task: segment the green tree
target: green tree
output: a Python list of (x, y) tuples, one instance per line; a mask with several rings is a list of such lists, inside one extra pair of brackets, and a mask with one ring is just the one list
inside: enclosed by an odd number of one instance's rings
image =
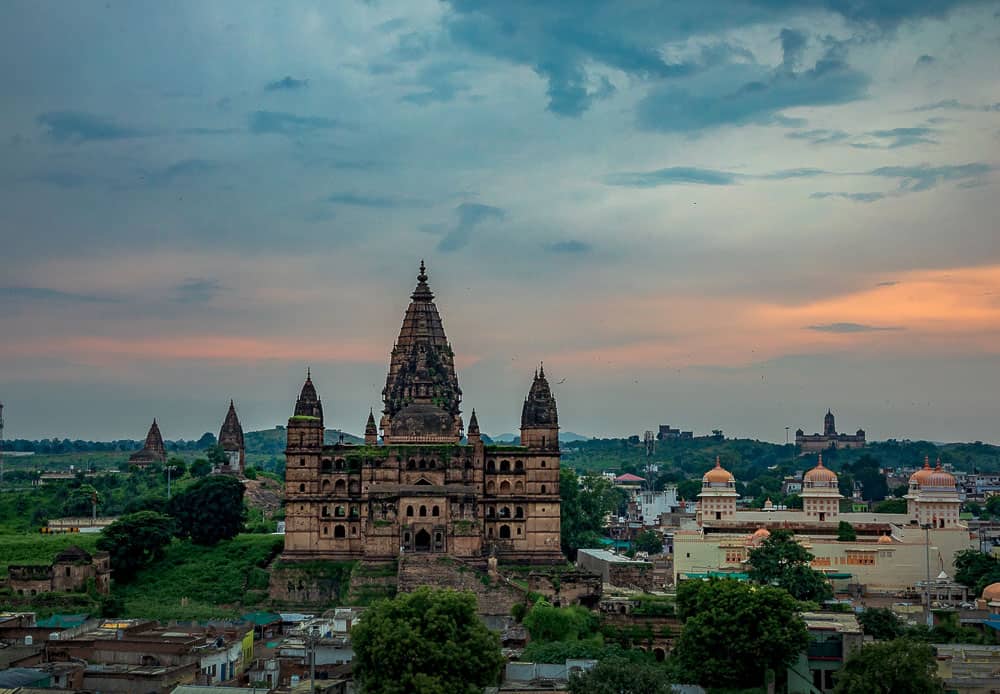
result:
[(954, 561), (956, 572), (955, 577), (956, 581), (970, 587), (978, 597), (986, 586), (994, 582), (1000, 581), (1000, 560), (988, 554), (972, 549), (957, 552)]
[(832, 597), (832, 588), (822, 573), (814, 570), (809, 566), (814, 556), (795, 540), (791, 531), (776, 528), (758, 547), (750, 551), (748, 559), (750, 580), (761, 584), (775, 585), (785, 589), (797, 600), (823, 601)]
[(786, 590), (769, 586), (756, 586), (729, 579), (706, 581), (686, 581), (680, 584), (677, 595), (678, 613), (685, 622), (673, 654), (675, 671), (683, 674), (685, 681), (693, 680), (704, 687), (737, 688), (763, 684), (766, 671), (772, 669), (780, 678), (787, 668), (807, 646), (809, 638), (806, 626), (799, 613), (799, 605)]
[(575, 673), (569, 678), (568, 691), (572, 694), (670, 694), (672, 687), (666, 676), (665, 668), (651, 663), (638, 663), (622, 658), (608, 658), (599, 661), (593, 669), (583, 673)]
[(87, 484), (83, 484), (71, 492), (66, 501), (63, 507), (63, 513), (67, 516), (91, 516), (95, 504), (99, 505), (103, 502), (101, 496), (94, 486)]
[(187, 464), (184, 459), (175, 456), (170, 458), (166, 466), (174, 468), (171, 472), (171, 478), (175, 480), (183, 477), (187, 470)]
[(116, 581), (126, 582), (132, 578), (139, 569), (162, 557), (164, 548), (169, 545), (173, 537), (174, 527), (174, 520), (169, 516), (151, 511), (141, 511), (136, 513), (123, 516), (104, 529), (96, 545), (98, 550), (109, 552), (113, 575)]
[(870, 635), (877, 640), (891, 640), (902, 636), (905, 629), (904, 625), (894, 612), (887, 608), (870, 608), (860, 613), (857, 618), (865, 634)]
[(879, 642), (864, 646), (850, 655), (846, 661), (842, 670), (835, 677), (835, 694), (938, 694), (944, 692), (943, 682), (936, 676), (937, 667), (933, 649), (930, 645), (906, 639), (898, 639), (887, 642)]
[(993, 518), (1000, 518), (1000, 495), (994, 495), (987, 500), (985, 504), (985, 511)]
[(844, 467), (853, 475), (854, 480), (862, 485), (864, 499), (872, 501), (879, 501), (885, 498), (889, 492), (885, 477), (882, 473), (879, 461), (867, 453), (856, 461)]
[(663, 539), (659, 534), (652, 530), (644, 530), (637, 535), (633, 543), (636, 550), (641, 551), (645, 551), (651, 555), (663, 552)]
[(194, 543), (204, 545), (216, 545), (219, 541), (234, 538), (243, 528), (246, 518), (246, 512), (243, 502), (245, 488), (239, 480), (229, 476), (211, 476), (200, 479), (182, 492), (174, 495), (168, 504), (168, 512), (177, 520), (177, 535), (182, 538), (190, 537)]
[(853, 526), (848, 521), (840, 521), (838, 525), (838, 533), (837, 540), (843, 542), (854, 542), (857, 538), (857, 534)]
[(191, 464), (189, 472), (191, 476), (197, 478), (206, 476), (211, 473), (212, 465), (209, 461), (203, 458), (198, 458)]
[(549, 642), (554, 641), (574, 641), (589, 638), (595, 634), (599, 626), (599, 617), (593, 612), (580, 606), (562, 607), (556, 608), (544, 600), (536, 603), (522, 620), (533, 641)]
[(498, 636), (487, 629), (476, 613), (476, 600), (473, 594), (446, 590), (440, 591), (422, 587), (414, 592), (376, 603), (366, 611), (361, 620), (352, 630), (354, 676), (366, 694), (481, 694), (484, 687), (497, 684), (504, 661)]
[(561, 467), (560, 474), (561, 517), (561, 536), (563, 552), (571, 559), (575, 558), (577, 550), (582, 547), (601, 547), (602, 532), (606, 516), (616, 512), (624, 500), (624, 492), (614, 487), (610, 481), (600, 476), (588, 475), (581, 479), (570, 469)]
[(972, 514), (974, 517), (979, 518), (983, 510), (981, 506), (977, 502), (971, 501), (964, 504), (964, 510)]
[(688, 479), (680, 482), (677, 486), (678, 497), (687, 500), (695, 500), (702, 489), (702, 480), (698, 478), (696, 479)]
[(882, 501), (874, 506), (874, 511), (877, 513), (890, 513), (895, 514), (907, 512), (907, 500), (900, 498), (893, 498)]

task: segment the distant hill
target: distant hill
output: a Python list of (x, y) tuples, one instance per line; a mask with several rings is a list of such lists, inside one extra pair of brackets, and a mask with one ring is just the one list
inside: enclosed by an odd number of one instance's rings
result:
[[(284, 427), (279, 426), (274, 428), (265, 430), (245, 432), (245, 441), (247, 454), (279, 455), (284, 452), (286, 443), (286, 431)], [(343, 434), (345, 443), (364, 444), (364, 439), (348, 433), (336, 430), (326, 429), (324, 443), (331, 444), (337, 443), (341, 434)]]
[[(562, 443), (570, 443), (580, 441), (589, 441), (592, 437), (582, 435), (572, 432), (561, 432), (559, 435), (559, 441)], [(495, 443), (513, 443), (520, 441), (520, 436), (512, 433), (505, 433), (491, 438)]]

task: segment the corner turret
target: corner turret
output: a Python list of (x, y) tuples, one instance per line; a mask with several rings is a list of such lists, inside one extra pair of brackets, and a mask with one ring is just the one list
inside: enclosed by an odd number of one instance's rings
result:
[(243, 475), (245, 470), (245, 446), (243, 430), (235, 409), (234, 401), (232, 399), (227, 414), (219, 434), (218, 441), (225, 451), (227, 458), (227, 462), (213, 471), (217, 473), (226, 473)]
[(370, 446), (377, 445), (378, 439), (378, 433), (373, 412), (370, 408), (369, 416), (366, 424), (365, 435), (365, 444)]
[(552, 394), (544, 372), (544, 366), (540, 365), (539, 369), (535, 374), (534, 379), (522, 409), (521, 428), (521, 444), (530, 448), (551, 449), (559, 449), (558, 434), (559, 428), (556, 402)]

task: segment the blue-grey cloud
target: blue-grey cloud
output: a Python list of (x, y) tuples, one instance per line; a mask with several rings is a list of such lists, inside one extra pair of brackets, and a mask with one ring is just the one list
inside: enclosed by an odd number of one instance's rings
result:
[(892, 280), (890, 281), (881, 281), (875, 284), (876, 286), (885, 287), (889, 287), (898, 285), (901, 282)]
[(306, 79), (297, 79), (290, 76), (285, 76), (284, 78), (266, 83), (264, 91), (280, 91), (285, 90), (290, 91), (302, 89), (308, 86), (309, 81)]
[(417, 80), (420, 90), (406, 94), (402, 97), (404, 101), (418, 105), (424, 105), (451, 101), (460, 93), (468, 90), (469, 86), (456, 79), (456, 75), (464, 69), (464, 65), (456, 62), (444, 61), (431, 63), (422, 67), (419, 72)]
[(898, 189), (902, 192), (917, 192), (929, 190), (944, 182), (957, 181), (963, 184), (979, 184), (994, 169), (992, 165), (981, 162), (974, 162), (960, 165), (952, 165), (932, 166), (927, 164), (916, 166), (901, 166), (883, 167), (867, 172), (873, 176), (898, 179)]
[(497, 207), (475, 203), (462, 203), (456, 207), (457, 223), (438, 243), (437, 249), (442, 252), (453, 252), (461, 249), (468, 245), (476, 228), (487, 221), (499, 221), (505, 219), (505, 213), (503, 209)]
[(808, 41), (808, 36), (803, 32), (786, 28), (781, 30), (779, 37), (782, 49), (782, 66), (789, 70), (792, 70), (799, 65)]
[(182, 178), (192, 177), (211, 172), (219, 168), (218, 164), (212, 161), (200, 159), (185, 159), (160, 169), (150, 171), (140, 176), (140, 180), (151, 186), (163, 186), (171, 184)]
[(380, 209), (391, 209), (407, 207), (417, 207), (426, 205), (423, 201), (405, 198), (363, 195), (347, 192), (340, 192), (329, 195), (324, 199), (328, 202), (341, 205), (373, 208)]
[(177, 303), (188, 304), (201, 304), (209, 302), (225, 289), (219, 281), (209, 278), (188, 278), (174, 288), (173, 300)]
[(831, 174), (832, 172), (823, 169), (815, 168), (804, 167), (800, 168), (788, 169), (757, 175), (751, 177), (766, 180), (782, 180), (808, 178), (812, 178)]
[(935, 63), (936, 59), (932, 56), (928, 54), (921, 54), (917, 59), (915, 65), (917, 67), (926, 67), (931, 65)]
[(854, 193), (846, 192), (815, 192), (810, 195), (810, 198), (817, 199), (840, 198), (856, 202), (869, 203), (876, 202), (889, 197), (889, 194), (880, 192), (858, 192)]
[(115, 140), (139, 137), (150, 134), (136, 128), (119, 124), (110, 119), (92, 114), (74, 111), (64, 110), (43, 113), (37, 116), (37, 122), (43, 127), (46, 136), (58, 142), (75, 142)]
[(868, 149), (879, 148), (892, 149), (920, 144), (938, 144), (938, 140), (933, 137), (941, 130), (927, 127), (901, 127), (891, 129), (870, 131), (864, 134), (871, 140), (855, 142), (850, 145), (856, 148)]
[(990, 112), (1000, 112), (1000, 102), (996, 102), (987, 104), (973, 104), (960, 101), (956, 99), (947, 99), (918, 106), (911, 110), (915, 112), (923, 112), (935, 110), (950, 110), (967, 111)]
[(868, 76), (853, 68), (831, 52), (809, 69), (797, 72), (786, 69), (776, 70), (753, 81), (745, 82), (736, 88), (711, 94), (698, 94), (680, 87), (664, 86), (653, 90), (639, 105), (637, 113), (639, 125), (645, 129), (667, 132), (694, 132), (724, 126), (774, 123), (780, 111), (794, 107), (842, 104), (864, 98), (869, 81)]
[(639, 188), (649, 188), (663, 185), (684, 184), (717, 185), (733, 185), (737, 183), (738, 175), (730, 172), (692, 167), (670, 167), (647, 172), (625, 172), (608, 175), (603, 180), (608, 185)]
[(178, 134), (187, 135), (210, 136), (219, 135), (228, 135), (243, 132), (240, 128), (217, 128), (195, 127), (190, 128), (181, 128), (176, 131)]
[(850, 138), (850, 134), (842, 130), (830, 129), (811, 129), (786, 133), (785, 137), (789, 139), (806, 141), (812, 144), (833, 144), (842, 142)]
[(848, 322), (838, 322), (836, 323), (807, 326), (807, 329), (820, 332), (848, 334), (853, 333), (884, 331), (896, 331), (904, 329), (898, 326), (877, 326)]
[(45, 184), (66, 189), (80, 188), (94, 183), (97, 180), (91, 176), (85, 176), (74, 172), (58, 171), (48, 171), (34, 174), (25, 178), (24, 180)]
[(45, 287), (13, 286), (1, 286), (0, 291), (0, 300), (24, 300), (88, 304), (97, 303), (117, 303), (117, 299), (111, 297), (81, 293), (63, 291)]
[(553, 253), (564, 254), (582, 254), (592, 251), (592, 246), (585, 242), (573, 239), (551, 243), (545, 246), (546, 250)]
[(292, 136), (306, 134), (312, 132), (345, 127), (345, 124), (338, 120), (326, 117), (312, 116), (300, 116), (292, 113), (269, 111), (255, 111), (249, 115), (249, 130), (255, 134), (279, 134)]

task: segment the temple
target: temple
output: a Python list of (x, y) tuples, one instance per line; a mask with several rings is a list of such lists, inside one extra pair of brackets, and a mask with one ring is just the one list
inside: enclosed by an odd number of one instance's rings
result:
[(227, 414), (219, 434), (218, 441), (226, 454), (226, 462), (213, 468), (213, 474), (232, 474), (243, 476), (245, 469), (245, 447), (243, 430), (235, 408), (234, 403), (231, 399)]
[(558, 423), (557, 406), (542, 367), (536, 372), (521, 410), (521, 445), (485, 446), (474, 410), (469, 418), (468, 437), (463, 439), (462, 396), (450, 346), (421, 261), (417, 282), (390, 357), (379, 424), (371, 411), (366, 421), (364, 445), (338, 444), (324, 445), (324, 411), (310, 372), (307, 376), (287, 427), (285, 561), (364, 559), (389, 562), (406, 553), (438, 553), (472, 561), (494, 556), (505, 561), (536, 564), (561, 563)]
[(144, 468), (154, 464), (163, 464), (167, 457), (164, 443), (155, 417), (144, 441), (143, 448), (131, 455), (128, 462), (129, 465)]

